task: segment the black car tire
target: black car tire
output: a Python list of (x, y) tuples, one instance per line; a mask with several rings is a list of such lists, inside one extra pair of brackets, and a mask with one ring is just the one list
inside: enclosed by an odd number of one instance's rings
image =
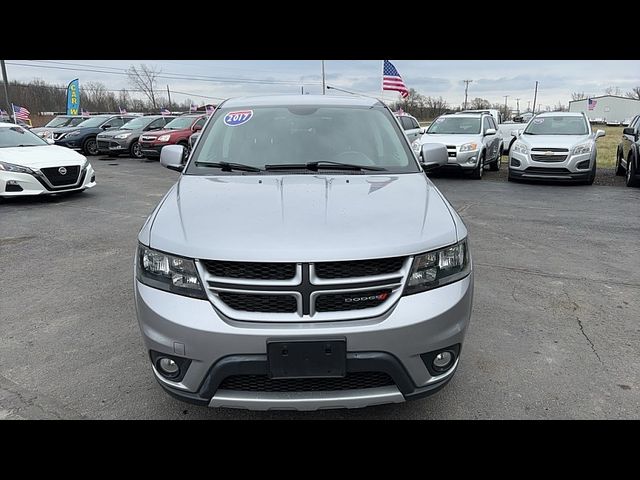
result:
[(182, 141), (177, 143), (177, 145), (179, 145), (183, 146), (183, 152), (182, 165), (186, 164), (186, 162), (189, 156), (190, 152), (190, 150), (188, 142)]
[(478, 162), (478, 166), (472, 171), (471, 176), (472, 179), (478, 180), (482, 179), (484, 168), (485, 155), (483, 152)]
[(635, 187), (640, 186), (640, 183), (636, 177), (637, 173), (636, 168), (635, 155), (630, 154), (627, 163), (627, 169), (625, 182), (627, 187)]
[(93, 156), (98, 154), (97, 142), (95, 137), (91, 137), (84, 140), (84, 141), (82, 145), (82, 150), (85, 155)]
[(598, 163), (594, 159), (594, 163), (589, 175), (588, 179), (584, 182), (586, 186), (587, 185), (591, 185), (593, 184), (596, 177), (597, 169), (596, 163)]
[(138, 141), (134, 141), (131, 145), (129, 151), (131, 157), (136, 159), (140, 159), (144, 158), (144, 156), (142, 152)]
[(624, 176), (626, 172), (625, 173), (625, 169), (622, 168), (621, 161), (622, 157), (620, 149), (618, 147), (616, 158), (615, 175), (618, 176)]
[(497, 157), (497, 158), (492, 164), (491, 162), (490, 169), (492, 171), (499, 171), (500, 169), (501, 160), (502, 154), (502, 146), (501, 144), (498, 150)]
[(511, 173), (511, 169), (509, 168), (508, 169), (507, 181), (510, 182), (514, 182), (516, 181), (514, 177), (513, 177)]

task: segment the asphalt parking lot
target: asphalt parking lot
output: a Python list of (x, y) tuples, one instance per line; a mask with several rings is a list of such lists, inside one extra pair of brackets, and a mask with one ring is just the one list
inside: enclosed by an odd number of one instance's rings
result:
[(178, 175), (155, 162), (93, 157), (98, 187), (73, 197), (0, 201), (0, 418), (203, 419), (327, 418), (346, 419), (467, 419), (636, 418), (640, 417), (640, 256), (638, 252), (640, 190), (616, 186), (564, 186), (509, 183), (494, 172), (487, 172), (481, 182), (451, 176), (433, 180), (460, 213), (469, 227), (476, 276), (474, 310), (458, 372), (446, 388), (429, 398), (397, 405), (306, 413), (215, 410), (183, 403), (167, 396), (154, 380), (136, 323), (132, 287), (132, 265), (139, 227)]

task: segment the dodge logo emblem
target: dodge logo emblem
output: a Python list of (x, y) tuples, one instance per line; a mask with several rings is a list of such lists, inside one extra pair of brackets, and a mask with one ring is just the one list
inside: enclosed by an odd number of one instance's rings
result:
[(66, 175), (67, 171), (68, 170), (64, 167), (60, 167), (58, 170), (58, 172), (62, 175)]

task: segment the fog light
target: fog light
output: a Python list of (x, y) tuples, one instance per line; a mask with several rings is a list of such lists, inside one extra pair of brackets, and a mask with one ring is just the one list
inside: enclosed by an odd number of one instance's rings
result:
[(520, 161), (514, 158), (512, 158), (510, 164), (511, 166), (516, 167), (520, 167), (521, 163)]
[(467, 161), (467, 163), (471, 164), (475, 164), (476, 162), (476, 158), (475, 156), (470, 158)]
[(452, 353), (448, 351), (444, 351), (436, 355), (433, 361), (433, 365), (434, 369), (439, 370), (446, 370), (450, 365), (452, 363), (453, 357)]
[(589, 168), (590, 160), (586, 160), (579, 162), (576, 166), (576, 168), (581, 169), (587, 169)]
[(159, 367), (162, 372), (168, 376), (174, 376), (179, 373), (179, 367), (177, 363), (173, 360), (169, 358), (163, 357), (158, 363)]

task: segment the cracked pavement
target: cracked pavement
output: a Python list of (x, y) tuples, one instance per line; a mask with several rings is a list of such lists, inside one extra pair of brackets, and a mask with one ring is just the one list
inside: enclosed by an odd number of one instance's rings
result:
[(35, 199), (0, 201), (0, 358), (0, 419), (41, 418), (141, 418), (208, 419), (305, 418), (473, 419), (638, 418), (640, 414), (640, 258), (636, 253), (640, 229), (640, 190), (622, 187), (513, 184), (500, 179), (495, 172), (487, 172), (481, 182), (446, 175), (432, 180), (460, 212), (470, 232), (476, 280), (473, 315), (456, 376), (442, 391), (428, 398), (397, 405), (309, 413), (214, 410), (182, 403), (165, 395), (153, 378), (135, 320), (131, 272), (137, 232), (145, 219), (177, 176), (157, 164), (123, 158), (103, 160), (92, 158), (99, 185), (91, 191), (65, 199)]

